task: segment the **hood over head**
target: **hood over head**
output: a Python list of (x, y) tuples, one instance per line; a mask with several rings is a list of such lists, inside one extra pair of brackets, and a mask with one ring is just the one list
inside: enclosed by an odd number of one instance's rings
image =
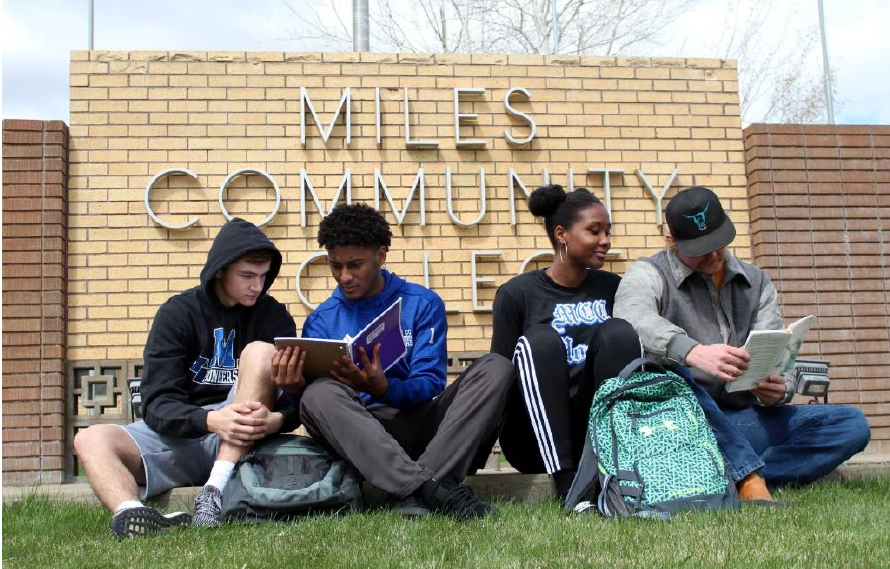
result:
[(282, 255), (272, 242), (257, 226), (250, 222), (236, 217), (224, 224), (215, 238), (209, 251), (206, 263), (200, 274), (200, 281), (202, 288), (209, 296), (214, 297), (213, 286), (214, 277), (217, 272), (227, 267), (249, 252), (257, 250), (269, 250), (272, 254), (271, 265), (264, 284), (262, 294), (266, 293), (271, 286), (279, 272), (282, 262)]

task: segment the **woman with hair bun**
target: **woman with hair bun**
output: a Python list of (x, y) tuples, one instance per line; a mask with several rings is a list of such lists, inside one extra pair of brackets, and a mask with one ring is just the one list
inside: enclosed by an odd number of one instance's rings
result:
[(511, 465), (523, 473), (547, 473), (552, 475), (559, 498), (563, 500), (573, 480), (583, 447), (590, 407), (596, 387), (608, 378), (616, 376), (630, 361), (643, 356), (639, 337), (628, 322), (611, 317), (615, 294), (621, 279), (617, 274), (601, 270), (611, 245), (609, 216), (601, 201), (583, 187), (567, 193), (558, 184), (535, 189), (529, 200), (529, 208), (534, 215), (544, 218), (547, 233), (554, 250), (553, 261), (547, 269), (530, 271), (513, 278), (499, 288), (493, 306), (493, 331), (491, 351), (513, 360), (517, 373), (517, 382), (508, 398), (500, 441), (503, 453)]

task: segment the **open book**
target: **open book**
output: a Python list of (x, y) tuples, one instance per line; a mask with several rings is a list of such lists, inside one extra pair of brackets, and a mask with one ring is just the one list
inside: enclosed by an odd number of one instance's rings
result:
[(400, 325), (401, 315), (401, 297), (353, 337), (348, 336), (342, 340), (292, 337), (275, 337), (275, 347), (297, 346), (306, 352), (306, 361), (304, 362), (303, 375), (308, 380), (329, 375), (334, 362), (344, 355), (350, 357), (358, 367), (362, 367), (359, 348), (363, 348), (369, 360), (372, 360), (373, 348), (375, 344), (381, 344), (379, 355), (384, 372), (406, 355), (407, 349)]
[(816, 316), (811, 315), (800, 319), (789, 326), (784, 330), (758, 330), (750, 332), (744, 347), (751, 357), (747, 370), (733, 381), (726, 383), (726, 392), (749, 390), (757, 387), (757, 384), (771, 374), (784, 374), (792, 369), (805, 335), (809, 330)]

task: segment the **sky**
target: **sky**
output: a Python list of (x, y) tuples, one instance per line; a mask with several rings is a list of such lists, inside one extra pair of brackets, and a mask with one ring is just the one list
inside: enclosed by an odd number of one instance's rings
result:
[[(325, 45), (292, 39), (301, 24), (282, 0), (153, 0), (148, 2), (133, 0), (96, 0), (95, 50), (167, 50), (308, 51), (324, 49)], [(1, 117), (68, 121), (68, 74), (70, 51), (88, 48), (88, 0), (6, 0), (2, 2), (2, 101)], [(890, 19), (890, 2), (883, 0), (824, 0), (830, 63), (836, 76), (836, 122), (840, 124), (890, 124), (890, 37), (885, 28)], [(745, 6), (749, 0), (702, 0), (647, 52), (653, 56), (698, 57), (722, 57), (721, 46), (727, 42), (720, 27), (728, 6)], [(818, 32), (817, 0), (773, 0), (773, 11), (761, 29), (762, 42), (775, 44), (777, 50), (794, 50), (799, 37), (793, 30), (808, 26)], [(817, 43), (808, 62), (814, 74), (821, 73), (821, 55)], [(336, 0), (347, 27), (351, 21), (351, 1)], [(313, 0), (288, 0), (294, 9), (304, 9)], [(757, 102), (745, 122), (757, 121)], [(369, 0), (371, 12), (375, 9), (376, 0)]]

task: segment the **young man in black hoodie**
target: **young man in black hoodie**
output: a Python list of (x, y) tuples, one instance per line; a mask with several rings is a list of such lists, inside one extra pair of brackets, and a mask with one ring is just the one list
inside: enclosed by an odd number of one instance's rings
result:
[(286, 406), (274, 413), (271, 393), (258, 393), (248, 388), (232, 389), (240, 375), (245, 386), (271, 383), (273, 360), (280, 358), (272, 343), (275, 336), (295, 336), (295, 323), (284, 306), (266, 293), (280, 270), (282, 256), (275, 246), (254, 224), (235, 217), (221, 228), (213, 243), (200, 276), (200, 285), (170, 298), (157, 311), (144, 351), (144, 365), (141, 386), (144, 420), (127, 425), (95, 425), (77, 434), (73, 443), (95, 494), (113, 513), (109, 529), (121, 538), (140, 535), (191, 522), (189, 514), (180, 512), (164, 515), (140, 501), (175, 487), (205, 484), (196, 502), (196, 523), (202, 510), (219, 508), (222, 488), (228, 480), (235, 463), (254, 441), (294, 423), (294, 410)]

